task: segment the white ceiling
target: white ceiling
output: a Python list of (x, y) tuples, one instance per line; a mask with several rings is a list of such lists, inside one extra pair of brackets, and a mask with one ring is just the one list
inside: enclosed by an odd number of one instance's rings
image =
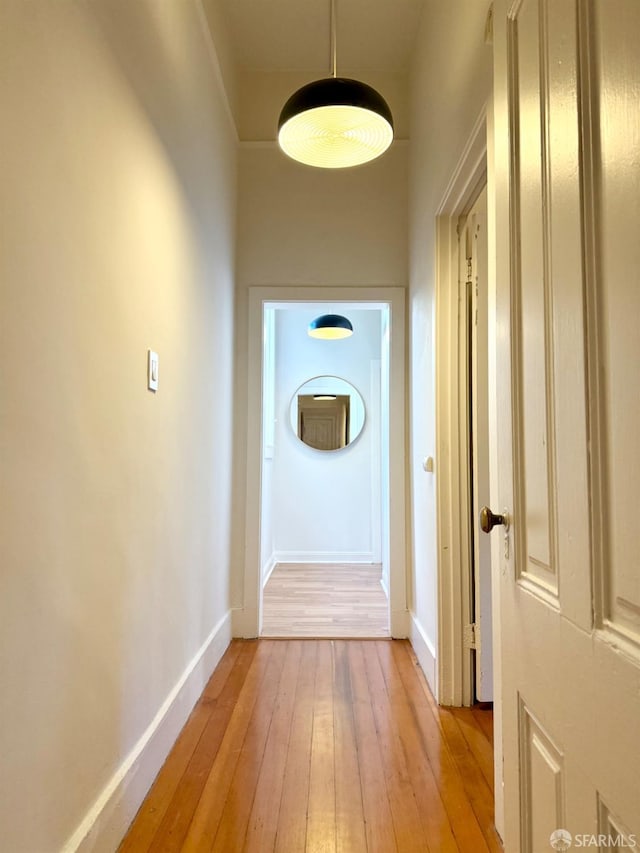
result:
[[(330, 0), (214, 0), (228, 32), (230, 51), (236, 68), (241, 71), (281, 72), (286, 71), (307, 72), (321, 75), (330, 73)], [(415, 35), (418, 28), (424, 0), (337, 0), (337, 72), (350, 74), (359, 69), (371, 69), (388, 72), (405, 72), (409, 70)]]

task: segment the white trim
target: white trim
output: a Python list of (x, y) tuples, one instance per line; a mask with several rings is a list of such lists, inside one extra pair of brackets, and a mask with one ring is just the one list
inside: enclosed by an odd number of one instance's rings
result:
[(255, 629), (258, 619), (258, 613), (257, 608), (243, 607), (232, 608), (231, 615), (232, 637), (252, 638), (256, 637)]
[(486, 170), (487, 136), (486, 132), (487, 116), (487, 107), (485, 103), (482, 108), (474, 125), (469, 138), (445, 191), (436, 214), (437, 216), (450, 215), (459, 216), (473, 199), (478, 184)]
[(248, 297), (248, 369), (246, 407), (247, 417), (247, 465), (245, 487), (246, 512), (245, 529), (244, 599), (242, 607), (233, 612), (233, 635), (250, 638), (260, 636), (262, 617), (262, 603), (260, 575), (260, 525), (262, 490), (262, 430), (261, 419), (249, 416), (250, 412), (260, 411), (262, 404), (263, 349), (262, 344), (262, 316), (264, 303), (304, 303), (315, 302), (385, 304), (389, 305), (391, 328), (390, 338), (389, 463), (389, 538), (388, 561), (390, 569), (390, 630), (393, 637), (406, 637), (408, 630), (406, 552), (406, 513), (405, 509), (407, 466), (405, 419), (406, 404), (405, 287), (306, 287), (280, 286), (250, 286)]
[(390, 634), (393, 639), (407, 639), (410, 634), (410, 627), (411, 615), (407, 609), (393, 609), (393, 606), (390, 610)]
[(88, 811), (81, 823), (62, 848), (62, 853), (75, 853), (79, 851), (115, 850), (133, 819), (211, 675), (231, 641), (231, 613), (227, 612), (212, 630), (158, 710), (154, 718)]
[(386, 581), (386, 579), (383, 574), (380, 579), (380, 583), (384, 593), (387, 599), (389, 599), (389, 592), (388, 585)]
[(469, 581), (468, 551), (469, 527), (463, 481), (466, 476), (466, 457), (461, 457), (460, 348), (457, 253), (457, 223), (459, 216), (466, 211), (486, 176), (487, 116), (483, 107), (450, 181), (436, 215), (437, 249), (436, 303), (436, 454), (438, 465), (436, 475), (438, 560), (438, 699), (444, 705), (459, 705), (470, 701), (464, 686), (470, 684), (470, 657), (463, 647), (463, 627), (467, 605)]
[(370, 564), (375, 564), (373, 552), (306, 551), (278, 551), (274, 554), (277, 564), (314, 564), (318, 563), (322, 564), (345, 563)]
[(409, 638), (421, 668), (423, 671), (430, 689), (436, 700), (439, 701), (438, 690), (436, 655), (435, 647), (425, 632), (423, 627), (412, 612), (411, 617), (410, 634)]
[(263, 588), (265, 587), (270, 577), (278, 563), (275, 553), (270, 556), (270, 557), (263, 567), (262, 572), (263, 583)]

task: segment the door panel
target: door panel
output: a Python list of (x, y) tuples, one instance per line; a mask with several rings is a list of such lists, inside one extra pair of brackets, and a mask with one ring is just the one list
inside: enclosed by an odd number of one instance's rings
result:
[(543, 850), (548, 843), (552, 832), (565, 825), (564, 794), (565, 781), (563, 769), (563, 756), (540, 724), (531, 714), (525, 703), (521, 699), (520, 706), (520, 743), (519, 750), (522, 757), (522, 775), (521, 790), (523, 802), (523, 813), (526, 822), (523, 828), (524, 848), (532, 851)]
[(512, 511), (511, 551), (502, 558), (500, 592), (501, 607), (505, 821), (505, 849), (512, 853), (542, 853), (551, 849), (549, 833), (562, 827), (577, 836), (617, 828), (629, 838), (640, 835), (640, 526), (635, 519), (636, 484), (640, 478), (638, 367), (640, 363), (640, 288), (630, 271), (640, 269), (640, 242), (635, 234), (640, 216), (640, 64), (636, 47), (640, 28), (640, 2), (630, 0), (496, 0), (495, 13), (495, 127), (497, 395), (500, 503)]
[(521, 547), (526, 559), (521, 562), (521, 576), (557, 597), (558, 589), (553, 530), (553, 510), (549, 485), (553, 478), (554, 449), (549, 420), (553, 414), (551, 375), (551, 357), (550, 284), (547, 266), (548, 232), (547, 182), (542, 172), (544, 115), (538, 83), (540, 76), (540, 33), (536, 0), (524, 0), (511, 21), (510, 68), (513, 81), (511, 100), (514, 135), (517, 146), (513, 156), (514, 182), (513, 210), (514, 226), (519, 236), (519, 257), (514, 265), (516, 321), (520, 330), (516, 372), (517, 401), (521, 411), (518, 439), (520, 468), (519, 473), (518, 515), (527, 522), (521, 529)]
[(565, 608), (577, 623), (590, 627), (591, 605), (588, 589), (566, 577), (560, 591), (559, 563), (571, 560), (589, 577), (589, 509), (588, 505), (584, 370), (582, 253), (579, 175), (577, 171), (579, 139), (577, 88), (576, 5), (568, 2), (550, 3), (526, 0), (514, 7), (509, 19), (508, 63), (511, 82), (509, 96), (512, 134), (511, 165), (512, 172), (511, 199), (513, 322), (517, 333), (513, 338), (516, 474), (515, 514), (524, 522), (517, 527), (518, 573), (522, 583), (553, 606)]
[[(640, 646), (640, 579), (637, 529), (638, 483), (640, 479), (640, 455), (636, 451), (640, 418), (640, 402), (638, 324), (640, 317), (640, 291), (636, 276), (625, 275), (625, 269), (637, 269), (640, 261), (637, 232), (640, 219), (640, 56), (638, 49), (637, 0), (616, 0), (616, 15), (606, 14), (602, 3), (596, 8), (593, 49), (601, 72), (594, 84), (599, 133), (595, 141), (601, 155), (601, 167), (595, 176), (599, 235), (599, 286), (593, 294), (599, 354), (603, 369), (600, 375), (600, 476), (601, 494), (598, 502), (601, 506), (603, 546), (597, 568), (601, 596), (598, 609), (599, 622), (615, 639), (628, 643), (636, 654)], [(635, 25), (635, 40), (624, 35)]]
[(609, 809), (602, 799), (598, 796), (598, 835), (604, 835), (608, 838), (614, 838), (618, 840), (617, 850), (622, 850), (632, 848), (638, 846), (637, 838), (628, 830), (624, 823), (617, 818)]

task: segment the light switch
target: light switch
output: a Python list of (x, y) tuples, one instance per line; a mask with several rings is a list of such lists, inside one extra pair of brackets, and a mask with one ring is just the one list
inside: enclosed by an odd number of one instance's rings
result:
[(158, 388), (158, 354), (152, 350), (148, 350), (148, 389), (156, 392)]

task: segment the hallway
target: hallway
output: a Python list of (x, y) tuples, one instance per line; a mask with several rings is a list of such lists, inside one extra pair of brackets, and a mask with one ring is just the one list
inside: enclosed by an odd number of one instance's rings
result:
[(298, 853), (309, 851), (473, 853), (502, 850), (493, 825), (492, 712), (436, 706), (408, 642), (380, 640), (279, 640), (234, 641), (224, 655), (120, 847), (120, 851), (232, 851)]

